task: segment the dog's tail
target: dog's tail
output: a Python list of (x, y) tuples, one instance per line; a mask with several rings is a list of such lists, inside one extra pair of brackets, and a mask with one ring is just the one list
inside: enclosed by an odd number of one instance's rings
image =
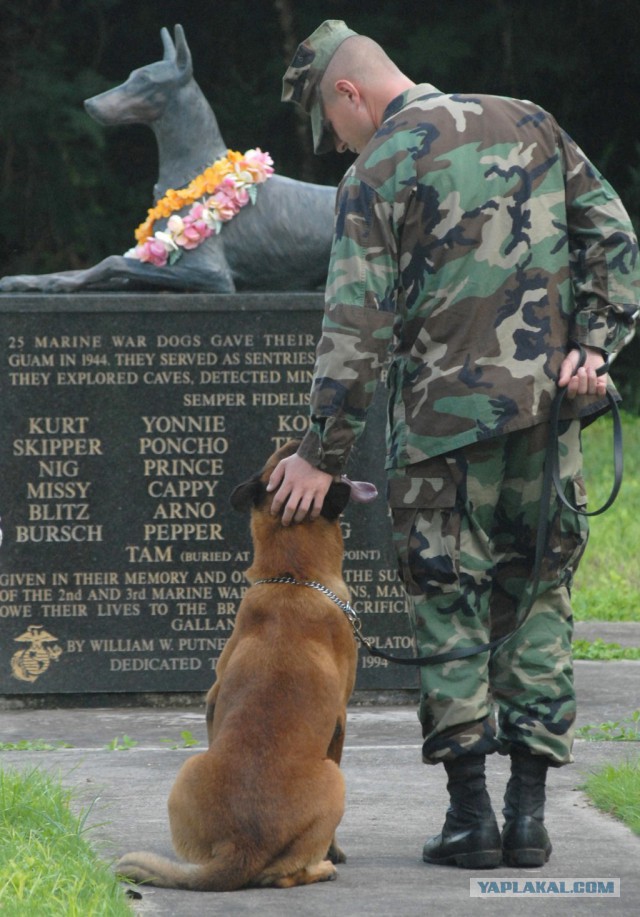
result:
[(149, 852), (131, 852), (122, 857), (116, 865), (115, 870), (119, 877), (132, 881), (160, 887), (199, 891), (231, 891), (245, 887), (260, 873), (262, 864), (250, 863), (235, 844), (227, 843), (217, 846), (210, 860), (201, 864), (183, 863)]

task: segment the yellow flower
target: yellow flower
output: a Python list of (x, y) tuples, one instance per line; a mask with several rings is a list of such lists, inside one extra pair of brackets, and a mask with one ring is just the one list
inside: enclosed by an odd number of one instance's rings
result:
[[(185, 189), (168, 189), (162, 199), (157, 202), (153, 208), (149, 209), (147, 217), (135, 230), (135, 238), (140, 245), (153, 236), (153, 227), (156, 220), (170, 217), (172, 213), (189, 205), (206, 195), (213, 195), (226, 176), (234, 173), (236, 182), (242, 184), (263, 182), (273, 172), (272, 168), (267, 174), (246, 170), (245, 155), (228, 149), (226, 156), (217, 160), (201, 174), (192, 180)], [(248, 151), (249, 154), (255, 155), (257, 151)], [(258, 154), (264, 157), (269, 154), (261, 154), (258, 149)]]

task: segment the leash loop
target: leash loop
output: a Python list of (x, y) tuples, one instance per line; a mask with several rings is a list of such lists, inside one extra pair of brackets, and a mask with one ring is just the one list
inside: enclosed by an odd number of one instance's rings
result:
[[(594, 510), (585, 510), (570, 501), (563, 492), (561, 484), (559, 466), (559, 453), (557, 447), (558, 433), (561, 409), (566, 393), (566, 387), (557, 392), (552, 407), (550, 421), (550, 454), (547, 458), (551, 465), (550, 471), (554, 487), (560, 500), (567, 508), (580, 515), (590, 517), (602, 514), (611, 506), (617, 497), (622, 483), (624, 462), (623, 455), (623, 439), (621, 418), (616, 398), (608, 389), (606, 395), (611, 412), (613, 425), (613, 455), (614, 479), (610, 493), (606, 501), (598, 508)], [(596, 375), (601, 376), (608, 373), (611, 359), (607, 358), (604, 364), (596, 371)], [(580, 357), (576, 370), (582, 367), (586, 361), (586, 350), (579, 344)]]

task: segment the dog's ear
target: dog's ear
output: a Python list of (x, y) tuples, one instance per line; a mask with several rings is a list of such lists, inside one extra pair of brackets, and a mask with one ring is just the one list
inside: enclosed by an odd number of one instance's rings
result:
[(350, 499), (351, 489), (349, 485), (342, 481), (334, 481), (331, 484), (324, 500), (321, 515), (330, 521), (334, 521), (342, 513)]
[(262, 481), (259, 475), (254, 475), (252, 478), (236, 487), (231, 494), (230, 498), (230, 502), (233, 509), (240, 512), (248, 512), (251, 508), (259, 506), (266, 496), (266, 486)]

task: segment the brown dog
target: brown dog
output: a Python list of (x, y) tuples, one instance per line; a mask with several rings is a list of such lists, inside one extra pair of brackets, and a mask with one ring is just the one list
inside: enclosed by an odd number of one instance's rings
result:
[[(135, 881), (183, 889), (227, 891), (249, 886), (289, 887), (335, 878), (334, 863), (345, 860), (333, 837), (344, 811), (344, 780), (339, 766), (345, 734), (346, 708), (355, 681), (357, 646), (352, 627), (343, 610), (330, 598), (313, 588), (288, 583), (251, 585), (239, 608), (235, 628), (219, 659), (215, 681), (207, 697), (208, 750), (188, 760), (178, 774), (168, 802), (173, 843), (184, 864), (145, 852), (129, 853), (117, 863), (117, 873)], [(252, 509), (253, 563), (246, 576), (252, 584), (259, 579), (283, 576), (320, 583), (346, 602), (349, 596), (342, 574), (343, 542), (338, 517), (349, 499), (350, 486), (342, 481), (332, 483), (319, 519), (285, 527), (270, 511), (271, 499), (265, 485), (279, 460), (295, 451), (298, 443), (289, 443), (272, 456), (261, 473), (235, 489), (230, 502), (238, 510)]]

